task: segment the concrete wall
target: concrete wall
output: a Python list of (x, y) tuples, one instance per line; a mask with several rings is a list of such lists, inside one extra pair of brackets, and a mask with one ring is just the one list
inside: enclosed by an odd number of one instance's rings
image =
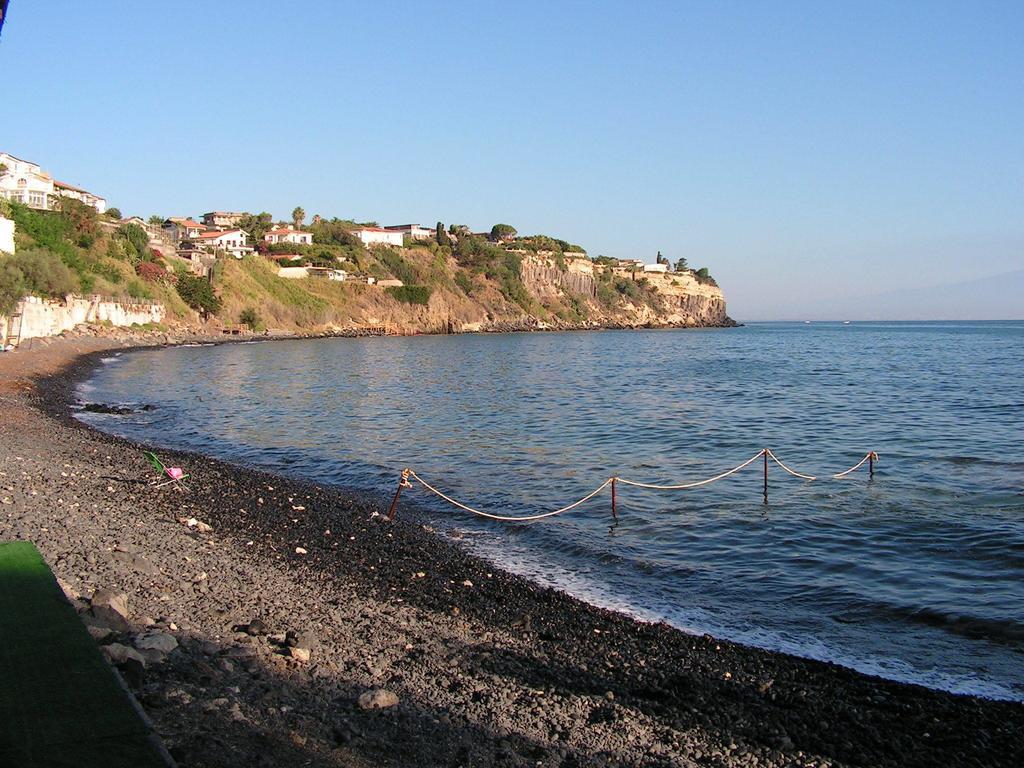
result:
[(115, 326), (126, 326), (162, 322), (165, 316), (165, 307), (160, 303), (103, 300), (99, 297), (86, 298), (80, 297), (70, 297), (63, 302), (30, 296), (23, 299), (18, 309), (21, 315), (20, 335), (17, 333), (18, 321), (0, 316), (0, 336), (12, 332), (22, 340), (32, 338), (58, 335), (83, 323), (109, 323)]
[(4, 252), (13, 254), (15, 251), (14, 237), (15, 225), (13, 221), (0, 216), (0, 252)]

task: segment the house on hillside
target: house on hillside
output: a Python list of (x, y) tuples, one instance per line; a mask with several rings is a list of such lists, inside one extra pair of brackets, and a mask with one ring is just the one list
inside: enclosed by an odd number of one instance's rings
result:
[(204, 225), (189, 218), (171, 217), (164, 221), (163, 228), (168, 234), (173, 242), (177, 244), (187, 240), (195, 240), (201, 234), (207, 231), (208, 228)]
[(69, 197), (77, 200), (95, 209), (99, 214), (103, 214), (106, 210), (106, 201), (105, 199), (83, 189), (58, 181), (54, 181), (54, 190), (57, 195), (64, 197)]
[(55, 193), (53, 180), (50, 175), (42, 171), (39, 165), (17, 158), (6, 153), (0, 153), (0, 195), (10, 200), (24, 204), (34, 209), (47, 210), (51, 208)]
[(645, 273), (668, 273), (668, 264), (657, 263), (655, 264), (644, 264), (643, 269)]
[(239, 223), (246, 214), (239, 212), (214, 211), (205, 213), (202, 216), (203, 224), (209, 227), (220, 228), (232, 228), (237, 227)]
[(50, 174), (43, 171), (39, 165), (15, 157), (7, 153), (0, 153), (0, 196), (21, 203), (38, 210), (50, 210), (57, 207), (59, 197), (64, 196), (76, 199), (96, 209), (99, 214), (106, 211), (106, 201), (102, 198), (77, 187), (60, 182), (55, 182)]
[(401, 247), (403, 244), (403, 233), (398, 231), (392, 231), (384, 228), (363, 226), (353, 230), (352, 234), (359, 238), (362, 243), (366, 246), (381, 245), (387, 245)]
[(253, 252), (253, 248), (248, 245), (248, 235), (242, 229), (231, 229), (223, 231), (208, 231), (200, 233), (193, 241), (197, 247), (215, 253), (220, 251), (240, 259)]
[(269, 230), (264, 236), (264, 241), (273, 244), (287, 243), (301, 245), (311, 245), (313, 241), (313, 237), (312, 233), (299, 230), (287, 227), (282, 227)]
[(383, 227), (390, 232), (398, 232), (404, 236), (408, 236), (413, 240), (427, 240), (436, 236), (436, 230), (432, 228), (426, 228), (417, 224), (407, 224), (403, 225), (395, 225)]

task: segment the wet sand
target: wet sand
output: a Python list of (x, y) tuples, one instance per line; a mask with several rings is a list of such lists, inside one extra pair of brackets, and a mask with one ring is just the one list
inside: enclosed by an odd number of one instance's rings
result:
[[(395, 523), (382, 521), (390, 499), (317, 486), (193, 455), (161, 451), (163, 459), (190, 472), (189, 492), (149, 487), (151, 472), (138, 445), (89, 430), (68, 416), (74, 386), (109, 346), (153, 343), (85, 337), (50, 342), (30, 351), (0, 354), (0, 540), (33, 540), (91, 622), (88, 599), (98, 587), (126, 593), (131, 627), (103, 636), (101, 644), (139, 645), (140, 632), (172, 635), (179, 647), (120, 667), (174, 758), (183, 766), (323, 765), (362, 766), (854, 766), (1024, 766), (1024, 704), (959, 696), (873, 678), (844, 668), (680, 632), (662, 624), (640, 623), (509, 575), (432, 533), (414, 508), (404, 504)], [(384, 708), (365, 708), (371, 690)]]

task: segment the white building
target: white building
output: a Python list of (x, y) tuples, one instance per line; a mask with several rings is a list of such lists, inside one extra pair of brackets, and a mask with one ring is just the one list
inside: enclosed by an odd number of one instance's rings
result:
[(6, 153), (0, 153), (0, 194), (10, 200), (15, 201), (36, 209), (47, 210), (52, 207), (55, 193), (53, 179), (36, 164), (22, 160)]
[(388, 245), (400, 247), (403, 245), (403, 233), (398, 231), (392, 231), (384, 228), (376, 227), (367, 227), (363, 226), (353, 231), (354, 235), (359, 238), (362, 243), (367, 246), (378, 245)]
[(74, 198), (96, 209), (98, 213), (104, 213), (106, 209), (106, 201), (102, 198), (77, 187), (56, 181), (37, 164), (17, 158), (6, 153), (0, 153), (0, 195), (6, 198), (40, 210), (54, 209), (57, 205), (57, 197), (61, 196)]
[(386, 230), (392, 232), (400, 232), (403, 236), (407, 236), (414, 240), (425, 240), (430, 239), (436, 236), (436, 230), (423, 227), (417, 224), (407, 224), (405, 225), (396, 225), (383, 227)]
[(11, 220), (0, 216), (0, 253), (6, 253), (13, 254), (15, 251), (15, 244), (14, 239), (15, 223)]
[(223, 251), (239, 259), (253, 251), (252, 247), (248, 245), (248, 235), (242, 229), (231, 229), (233, 230), (203, 232), (193, 239), (197, 246), (212, 252)]
[(304, 245), (311, 245), (313, 241), (312, 233), (286, 227), (269, 230), (264, 236), (264, 241), (273, 244), (286, 243)]
[(643, 267), (643, 271), (646, 273), (668, 273), (668, 265), (659, 263), (655, 264), (645, 264)]
[(106, 200), (83, 189), (58, 181), (54, 181), (54, 189), (57, 195), (73, 198), (95, 209), (99, 214), (103, 214), (106, 210)]

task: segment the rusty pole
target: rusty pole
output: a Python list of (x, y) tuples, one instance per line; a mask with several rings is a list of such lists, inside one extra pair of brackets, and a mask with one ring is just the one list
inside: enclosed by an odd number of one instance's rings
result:
[(388, 515), (388, 520), (391, 521), (394, 519), (397, 509), (399, 498), (403, 489), (412, 485), (408, 481), (409, 473), (409, 469), (404, 469), (401, 475), (401, 479), (391, 504)]
[(768, 504), (768, 449), (763, 449), (762, 453), (763, 457), (763, 494), (764, 504)]
[(616, 503), (616, 489), (617, 477), (613, 477), (611, 480), (611, 509), (614, 521), (617, 525), (618, 521)]
[(869, 452), (869, 478), (873, 478), (875, 472), (874, 469), (874, 464), (876, 456), (875, 452)]

